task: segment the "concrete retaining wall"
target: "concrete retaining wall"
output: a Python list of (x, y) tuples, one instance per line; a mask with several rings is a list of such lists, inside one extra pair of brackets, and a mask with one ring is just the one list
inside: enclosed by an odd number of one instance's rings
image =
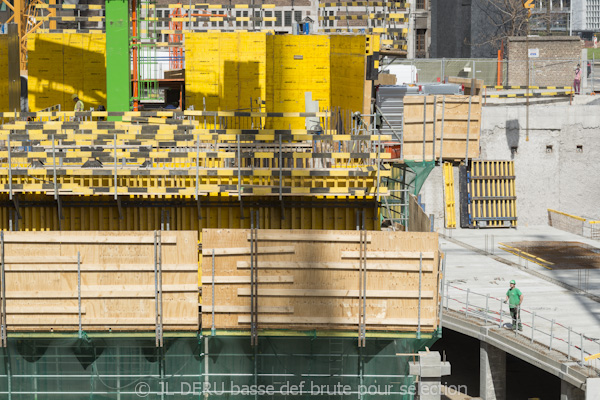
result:
[[(529, 107), (529, 125), (525, 106), (491, 106), (483, 108), (481, 140), (481, 158), (487, 160), (515, 160), (518, 226), (547, 224), (547, 209), (550, 208), (590, 218), (600, 219), (600, 105), (562, 105), (537, 105)], [(421, 191), (427, 214), (435, 214), (435, 228), (443, 228), (444, 208), (442, 186), (442, 167), (435, 167)], [(458, 171), (456, 167), (454, 171), (457, 206), (458, 212)]]

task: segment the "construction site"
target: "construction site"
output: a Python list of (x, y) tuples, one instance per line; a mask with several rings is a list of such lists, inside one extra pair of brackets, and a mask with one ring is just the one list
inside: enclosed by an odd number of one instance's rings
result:
[[(326, 3), (317, 1), (247, 1), (173, 4), (152, 0), (1, 0), (0, 20), (0, 399), (74, 400), (196, 398), (488, 400), (537, 399), (600, 400), (600, 179), (599, 102), (594, 99), (594, 61), (589, 62), (581, 93), (571, 85), (574, 65), (587, 63), (585, 43), (576, 36), (512, 37), (494, 59), (426, 59), (433, 9), (427, 1)], [(515, 307), (507, 291), (513, 280), (524, 296)]]

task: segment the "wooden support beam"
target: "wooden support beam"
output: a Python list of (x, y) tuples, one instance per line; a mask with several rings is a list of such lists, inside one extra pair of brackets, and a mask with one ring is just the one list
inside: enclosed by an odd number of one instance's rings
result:
[[(273, 314), (290, 314), (294, 312), (294, 307), (290, 306), (258, 306), (258, 313)], [(245, 313), (249, 314), (251, 310), (250, 306), (215, 306), (214, 311), (216, 313)], [(202, 305), (202, 312), (209, 313), (213, 311), (213, 307), (210, 305)]]
[[(291, 325), (295, 324), (320, 325), (357, 325), (358, 317), (305, 317), (283, 316), (274, 316), (258, 315), (258, 322), (265, 324), (274, 324)], [(418, 322), (417, 318), (383, 318), (381, 319), (367, 318), (365, 324), (373, 326), (417, 326)], [(429, 326), (433, 327), (436, 321), (432, 318), (428, 319), (421, 319), (421, 326)], [(238, 323), (243, 324), (250, 324), (250, 316), (238, 316)]]
[[(154, 244), (152, 237), (146, 236), (115, 236), (95, 233), (84, 235), (67, 234), (59, 233), (52, 235), (45, 235), (42, 237), (35, 233), (19, 232), (7, 232), (5, 236), (5, 243), (38, 243), (42, 244), (46, 243), (73, 244)], [(162, 235), (162, 244), (177, 244), (177, 239), (175, 235), (172, 236), (167, 233)]]
[[(278, 247), (259, 247), (257, 250), (258, 254), (295, 254), (295, 246), (280, 246)], [(240, 248), (220, 248), (214, 249), (214, 256), (240, 255), (250, 255), (251, 251), (250, 247), (242, 247)], [(212, 256), (213, 252), (213, 249), (203, 248), (202, 251), (203, 256)]]
[[(271, 297), (330, 297), (355, 298), (359, 298), (359, 291), (355, 290), (301, 289), (272, 289), (258, 288), (258, 296)], [(419, 298), (419, 290), (366, 290), (366, 298)], [(238, 288), (237, 291), (238, 296), (250, 296), (250, 288)], [(433, 298), (434, 292), (430, 290), (421, 291), (421, 298)]]
[[(419, 259), (422, 254), (422, 259), (433, 259), (436, 253), (432, 252), (408, 252), (386, 251), (369, 251), (366, 256), (369, 259)], [(360, 256), (359, 251), (342, 251), (341, 258), (354, 259), (359, 259)]]
[[(123, 264), (89, 265), (81, 264), (81, 272), (143, 272), (154, 273), (154, 264)], [(41, 260), (39, 264), (37, 262), (31, 263), (33, 265), (21, 265), (18, 263), (14, 263), (6, 268), (6, 272), (77, 272), (76, 260), (70, 263), (71, 265), (55, 265), (60, 263), (45, 265)], [(198, 264), (167, 264), (162, 267), (164, 273), (198, 272)]]
[[(296, 270), (300, 269), (349, 270), (359, 270), (359, 265), (351, 262), (305, 262), (289, 261), (279, 262), (261, 261), (258, 269), (289, 269)], [(366, 266), (368, 271), (386, 271), (409, 272), (419, 272), (419, 266), (418, 264), (382, 263), (370, 263)], [(237, 269), (250, 269), (250, 263), (247, 261), (237, 261)], [(433, 272), (433, 265), (423, 265), (422, 272)]]
[[(359, 240), (359, 234), (322, 233), (291, 233), (287, 232), (283, 234), (271, 231), (258, 231), (258, 241), (306, 241), (325, 242), (342, 242), (357, 243)], [(371, 242), (371, 235), (367, 235), (367, 241)], [(250, 234), (248, 234), (248, 240), (250, 240)]]
[[(251, 283), (250, 276), (215, 276), (214, 279), (215, 284), (247, 284)], [(257, 283), (294, 283), (294, 276), (290, 275), (291, 276), (264, 276), (258, 277)], [(202, 276), (202, 284), (211, 284), (213, 281), (213, 276)]]

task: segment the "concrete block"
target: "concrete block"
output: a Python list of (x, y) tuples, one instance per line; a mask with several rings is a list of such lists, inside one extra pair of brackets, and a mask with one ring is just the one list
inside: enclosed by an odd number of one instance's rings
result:
[(441, 376), (444, 376), (451, 375), (451, 366), (449, 362), (443, 362), (441, 365)]
[(409, 362), (409, 374), (415, 376), (420, 376), (420, 364), (417, 362)]
[(425, 365), (421, 364), (420, 368), (421, 372), (420, 376), (426, 378), (439, 378), (442, 376), (441, 373), (441, 366), (438, 362), (438, 365)]
[(586, 385), (585, 400), (600, 400), (600, 378), (587, 378)]

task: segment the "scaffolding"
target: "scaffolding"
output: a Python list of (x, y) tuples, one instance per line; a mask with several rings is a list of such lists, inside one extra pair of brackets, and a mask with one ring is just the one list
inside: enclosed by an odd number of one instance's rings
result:
[[(0, 355), (0, 396), (12, 400), (37, 398), (69, 400), (78, 399), (110, 399), (133, 400), (142, 397), (153, 400), (172, 398), (216, 399), (221, 398), (252, 399), (261, 398), (282, 399), (296, 396), (329, 395), (339, 399), (364, 399), (374, 397), (374, 393), (390, 395), (395, 399), (412, 399), (411, 388), (416, 378), (408, 373), (408, 363), (416, 352), (432, 345), (437, 339), (436, 335), (423, 336), (419, 340), (407, 333), (404, 337), (370, 338), (364, 348), (357, 348), (355, 338), (306, 336), (302, 337), (269, 336), (260, 338), (257, 346), (251, 348), (248, 336), (221, 336), (219, 331), (216, 336), (183, 335), (166, 337), (164, 348), (155, 348), (154, 337), (134, 336), (115, 337), (110, 334), (84, 337), (26, 335), (12, 339)], [(271, 386), (272, 395), (266, 393)]]

